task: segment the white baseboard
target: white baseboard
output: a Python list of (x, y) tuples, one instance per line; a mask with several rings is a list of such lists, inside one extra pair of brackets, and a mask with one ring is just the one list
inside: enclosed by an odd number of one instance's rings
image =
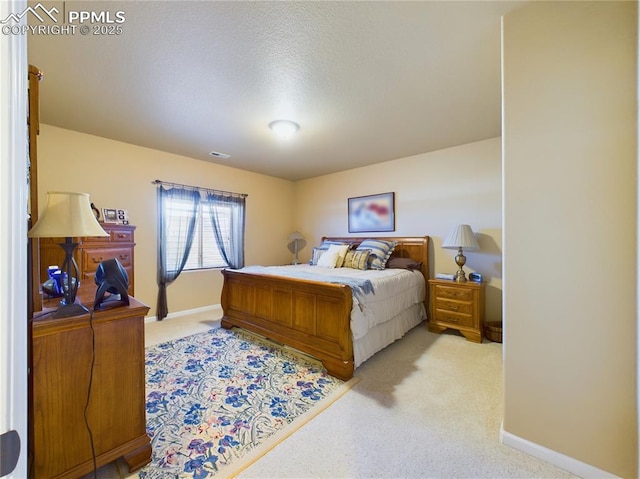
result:
[[(211, 311), (221, 310), (222, 309), (220, 304), (212, 305), (186, 310), (170, 313), (166, 316), (165, 320), (177, 317), (193, 314)], [(157, 321), (157, 316), (149, 316), (145, 318), (145, 323)]]
[(500, 439), (501, 443), (535, 457), (569, 472), (585, 479), (620, 479), (619, 477), (607, 472), (550, 449), (544, 447), (515, 435), (505, 431), (501, 425), (500, 434)]

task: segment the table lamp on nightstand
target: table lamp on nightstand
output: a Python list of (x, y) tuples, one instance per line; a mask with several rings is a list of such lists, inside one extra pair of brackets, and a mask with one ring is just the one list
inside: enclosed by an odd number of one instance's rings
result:
[(28, 233), (28, 237), (39, 238), (43, 237), (50, 238), (61, 237), (65, 238), (65, 243), (58, 243), (65, 252), (65, 258), (61, 269), (63, 277), (63, 288), (64, 297), (59, 308), (51, 317), (55, 318), (62, 318), (80, 315), (88, 312), (87, 308), (75, 302), (79, 281), (78, 267), (73, 255), (78, 243), (72, 241), (74, 237), (86, 237), (109, 236), (102, 228), (98, 222), (91, 208), (88, 194), (84, 193), (64, 192), (48, 192), (47, 207), (34, 226)]
[(457, 226), (451, 230), (443, 242), (442, 247), (449, 249), (458, 249), (458, 253), (455, 258), (456, 263), (459, 268), (454, 279), (458, 282), (466, 282), (467, 279), (463, 270), (463, 267), (466, 262), (466, 258), (463, 253), (463, 248), (467, 250), (475, 250), (479, 249), (479, 245), (474, 233), (469, 225), (464, 224)]

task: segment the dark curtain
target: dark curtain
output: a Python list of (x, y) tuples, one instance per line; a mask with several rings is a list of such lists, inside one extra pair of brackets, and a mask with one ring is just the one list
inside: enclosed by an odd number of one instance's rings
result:
[[(232, 268), (236, 269), (244, 267), (244, 242), (245, 220), (245, 197), (214, 192), (207, 194), (207, 201), (209, 208), (212, 225), (216, 240), (224, 260)], [(229, 215), (229, 230), (224, 232), (221, 226), (227, 222), (221, 220), (223, 215)]]
[(186, 263), (193, 242), (198, 206), (200, 199), (199, 191), (177, 188), (166, 189), (161, 185), (157, 191), (158, 213), (158, 268), (157, 283), (159, 288), (157, 302), (157, 320), (162, 320), (167, 316), (168, 312), (166, 289), (181, 273)]

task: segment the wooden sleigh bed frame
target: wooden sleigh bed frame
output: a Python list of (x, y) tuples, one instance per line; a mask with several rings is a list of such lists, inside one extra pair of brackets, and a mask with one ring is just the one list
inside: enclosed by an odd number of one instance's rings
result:
[[(352, 292), (350, 286), (305, 280), (239, 272), (227, 269), (222, 271), (224, 278), (221, 300), (223, 315), (221, 323), (224, 328), (239, 327), (299, 350), (319, 359), (330, 374), (343, 380), (351, 379), (354, 371), (354, 358), (350, 319), (352, 307)], [(429, 271), (428, 236), (416, 237), (375, 237), (399, 242), (391, 256), (409, 258), (422, 263), (422, 273), (427, 281)], [(357, 245), (367, 238), (345, 237), (323, 237), (322, 240), (338, 241)], [(427, 307), (427, 296), (425, 292), (425, 307)]]

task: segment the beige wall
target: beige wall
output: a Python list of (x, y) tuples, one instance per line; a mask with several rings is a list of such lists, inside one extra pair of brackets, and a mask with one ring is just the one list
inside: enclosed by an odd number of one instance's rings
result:
[[(299, 253), (302, 260), (308, 259), (312, 246), (324, 235), (347, 235), (347, 198), (390, 191), (396, 194), (396, 231), (390, 235), (428, 235), (432, 237), (431, 254), (433, 258), (430, 272), (455, 272), (454, 251), (441, 249), (441, 244), (450, 227), (459, 223), (470, 223), (477, 234), (482, 249), (468, 253), (465, 270), (482, 272), (490, 283), (487, 289), (487, 313), (489, 319), (501, 320), (501, 147), (499, 138), (365, 167), (295, 183), (42, 124), (39, 140), (39, 192), (41, 209), (45, 207), (47, 191), (67, 190), (88, 192), (97, 207), (127, 208), (131, 223), (136, 225), (135, 271), (136, 297), (152, 307), (150, 315), (155, 314), (156, 287), (156, 187), (150, 183), (155, 179), (247, 193), (246, 264), (277, 264), (290, 262), (292, 258), (286, 247), (288, 235), (297, 228), (306, 236), (309, 245)], [(168, 289), (169, 309), (175, 312), (219, 303), (222, 280), (219, 270), (184, 272)]]
[[(291, 256), (286, 247), (288, 237), (292, 230), (294, 186), (292, 182), (106, 139), (42, 124), (39, 139), (39, 198), (41, 211), (46, 205), (46, 191), (79, 191), (88, 193), (98, 208), (127, 208), (131, 224), (136, 225), (135, 238), (135, 296), (151, 307), (150, 315), (154, 315), (157, 295), (156, 272), (156, 187), (150, 183), (155, 179), (243, 193), (247, 193), (245, 260), (247, 264), (257, 263), (274, 264), (291, 261)], [(169, 312), (176, 312), (220, 303), (222, 276), (218, 269), (183, 273), (168, 289)]]
[(505, 16), (503, 27), (504, 100), (504, 258), (505, 408), (504, 431), (621, 477), (637, 477), (636, 342), (636, 151), (636, 2), (534, 2)]
[(308, 259), (313, 245), (318, 244), (322, 235), (348, 236), (347, 198), (387, 192), (395, 192), (396, 231), (392, 233), (377, 233), (378, 236), (428, 235), (432, 237), (431, 252), (431, 277), (435, 272), (452, 273), (458, 269), (454, 261), (455, 251), (441, 249), (442, 242), (451, 227), (461, 223), (469, 223), (477, 234), (481, 247), (479, 251), (465, 253), (467, 260), (466, 271), (477, 271), (484, 274), (489, 283), (487, 290), (487, 319), (501, 320), (502, 265), (501, 260), (501, 148), (500, 137), (474, 143), (301, 181), (295, 183), (295, 228), (302, 232), (308, 240), (308, 245), (300, 254), (301, 259)]

